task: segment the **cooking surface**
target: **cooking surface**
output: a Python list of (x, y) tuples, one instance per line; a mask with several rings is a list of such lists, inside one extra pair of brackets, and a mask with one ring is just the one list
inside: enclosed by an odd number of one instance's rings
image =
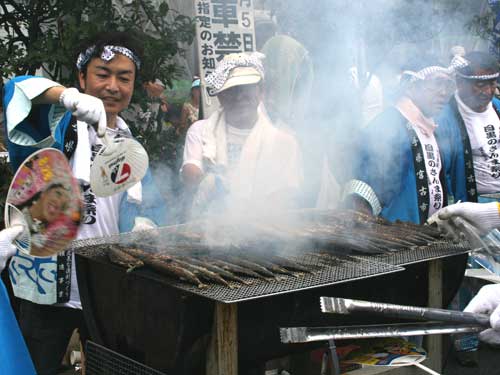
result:
[[(294, 272), (294, 276), (288, 275), (277, 275), (276, 279), (264, 280), (247, 277), (241, 279), (252, 282), (251, 286), (235, 282), (228, 282), (232, 288), (208, 282), (208, 288), (200, 288), (165, 276), (148, 269), (138, 269), (131, 271), (136, 274), (194, 294), (224, 303), (232, 303), (279, 294), (314, 288), (396, 272), (405, 270), (404, 268), (359, 257), (351, 257), (344, 259), (330, 257), (332, 264), (319, 263), (317, 256), (307, 256), (294, 257), (303, 265), (307, 265), (316, 270), (309, 273)], [(78, 250), (79, 255), (104, 263), (108, 263), (114, 267), (119, 267), (110, 263), (104, 249), (94, 246)], [(289, 261), (295, 259), (288, 256)]]
[[(251, 282), (251, 286), (235, 282), (228, 282), (232, 288), (208, 282), (206, 288), (202, 288), (168, 277), (146, 268), (134, 269), (133, 273), (159, 282), (186, 292), (224, 303), (232, 303), (313, 288), (347, 282), (397, 272), (405, 270), (403, 265), (466, 253), (470, 250), (465, 244), (454, 244), (446, 242), (437, 242), (431, 245), (391, 252), (387, 254), (337, 257), (332, 255), (324, 255), (320, 258), (312, 254), (305, 254), (298, 256), (287, 256), (287, 260), (296, 261), (311, 269), (312, 273), (304, 273), (294, 272), (294, 275), (277, 275), (276, 279), (263, 280), (246, 277), (241, 278)], [(77, 249), (79, 255), (114, 267), (118, 267), (110, 262), (106, 254), (105, 247), (112, 243), (122, 243), (130, 240), (133, 233), (110, 237), (79, 241), (75, 241), (73, 249)], [(164, 244), (166, 250), (169, 244)], [(142, 247), (138, 245), (134, 247)]]

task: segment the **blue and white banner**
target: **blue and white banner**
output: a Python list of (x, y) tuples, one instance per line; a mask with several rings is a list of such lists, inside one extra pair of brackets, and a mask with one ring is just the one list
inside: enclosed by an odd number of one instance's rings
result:
[(5, 286), (0, 279), (0, 369), (0, 374), (5, 375), (35, 375), (35, 370), (28, 351), (18, 325), (18, 323), (11, 308), (9, 298)]

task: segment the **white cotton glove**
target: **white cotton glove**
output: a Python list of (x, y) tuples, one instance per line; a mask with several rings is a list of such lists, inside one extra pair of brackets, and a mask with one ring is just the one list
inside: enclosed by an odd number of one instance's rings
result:
[(456, 237), (458, 232), (456, 227), (452, 220), (453, 218), (458, 217), (465, 220), (470, 224), (476, 228), (481, 235), (486, 234), (493, 229), (500, 227), (500, 208), (499, 203), (495, 202), (487, 203), (479, 203), (465, 202), (455, 204), (442, 208), (428, 220), (428, 224), (436, 223), (441, 231), (449, 237)]
[(443, 220), (439, 218), (439, 214), (440, 214), (442, 209), (436, 212), (430, 217), (427, 219), (426, 224), (431, 225), (436, 225), (440, 232), (444, 234), (445, 238), (456, 241), (460, 239), (459, 236), (459, 230), (455, 226), (450, 220)]
[(463, 311), (467, 312), (487, 314), (490, 315), (490, 323), (492, 328), (487, 329), (481, 332), (479, 335), (480, 340), (493, 345), (500, 345), (500, 284), (490, 284), (481, 288), (477, 294), (466, 307)]
[(13, 256), (16, 252), (16, 247), (12, 243), (14, 240), (24, 229), (22, 225), (17, 225), (0, 231), (0, 272), (3, 270), (8, 259)]
[(79, 120), (87, 123), (96, 127), (97, 135), (102, 138), (105, 134), (107, 126), (107, 121), (105, 109), (102, 100), (93, 96), (81, 93), (75, 88), (66, 88), (61, 94), (58, 101)]
[(132, 228), (132, 232), (139, 231), (147, 230), (156, 228), (157, 226), (153, 221), (145, 217), (137, 217), (135, 218), (134, 227)]

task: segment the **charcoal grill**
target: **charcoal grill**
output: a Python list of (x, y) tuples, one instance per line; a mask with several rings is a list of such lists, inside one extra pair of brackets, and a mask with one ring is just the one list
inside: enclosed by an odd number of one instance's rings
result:
[[(285, 276), (278, 282), (259, 281), (232, 289), (214, 284), (203, 290), (144, 269), (139, 269), (127, 274), (123, 268), (110, 263), (100, 245), (131, 243), (137, 243), (141, 237), (159, 236), (171, 230), (167, 228), (149, 232), (124, 234), (105, 238), (77, 241), (73, 243), (72, 249), (77, 251), (77, 273), (84, 313), (93, 341), (163, 372), (182, 374), (198, 373), (205, 363), (209, 362), (207, 373), (237, 373), (236, 362), (242, 370), (264, 361), (318, 345), (302, 344), (291, 347), (280, 343), (278, 327), (309, 325), (312, 321), (317, 326), (352, 324), (352, 317), (328, 317), (318, 311), (317, 302), (321, 295), (326, 295), (373, 300), (375, 295), (382, 302), (424, 306), (428, 303), (427, 286), (428, 261), (442, 258), (445, 288), (443, 301), (446, 305), (455, 293), (462, 277), (469, 248), (466, 244), (436, 243), (432, 245), (375, 256), (353, 256), (337, 260), (333, 255), (331, 264), (320, 267), (318, 272), (297, 277)], [(302, 255), (295, 258), (304, 264), (317, 265), (313, 256)], [(356, 324), (388, 323), (387, 319), (365, 321), (356, 317)]]

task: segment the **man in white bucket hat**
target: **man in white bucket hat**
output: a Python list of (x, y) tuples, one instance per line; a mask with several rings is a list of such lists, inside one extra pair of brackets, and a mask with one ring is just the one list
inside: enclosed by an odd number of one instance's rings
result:
[(208, 119), (198, 121), (191, 126), (187, 134), (181, 173), (184, 182), (194, 195), (192, 211), (193, 215), (201, 213), (220, 213), (227, 209), (255, 212), (272, 202), (276, 208), (285, 208), (290, 206), (292, 197), (298, 190), (302, 182), (301, 159), (298, 144), (292, 135), (273, 126), (261, 102), (261, 93), (260, 84), (265, 77), (261, 59), (265, 56), (259, 53), (227, 54), (215, 71), (205, 79), (209, 94), (218, 98), (221, 108), (213, 113)]

